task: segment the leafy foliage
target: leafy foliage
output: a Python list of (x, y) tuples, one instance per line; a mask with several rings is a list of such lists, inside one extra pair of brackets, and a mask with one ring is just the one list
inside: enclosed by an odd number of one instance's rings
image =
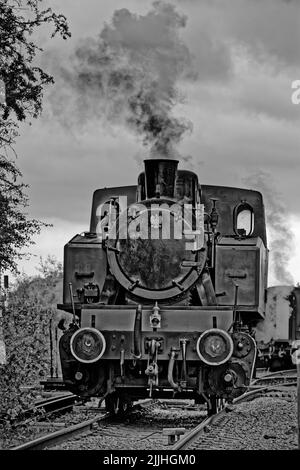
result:
[(58, 277), (58, 279), (62, 279), (63, 273), (63, 268), (62, 263), (57, 261), (55, 257), (48, 255), (45, 261), (41, 256), (39, 266), (37, 269), (45, 280), (50, 280), (50, 282), (55, 281)]
[[(66, 19), (63, 15), (54, 13), (51, 8), (43, 8), (43, 0), (0, 0), (0, 86), (0, 108), (0, 271), (9, 269), (17, 271), (17, 258), (23, 256), (20, 251), (32, 243), (32, 236), (40, 231), (43, 224), (38, 221), (29, 219), (24, 209), (28, 206), (28, 199), (25, 193), (26, 185), (20, 182), (21, 174), (16, 165), (14, 146), (18, 133), (18, 122), (37, 117), (41, 113), (44, 87), (54, 82), (53, 77), (36, 65), (36, 54), (42, 50), (34, 40), (36, 31), (48, 25), (52, 28), (51, 36), (60, 35), (65, 39), (70, 36)], [(61, 283), (61, 267), (50, 258), (42, 266), (42, 274), (33, 279), (26, 276), (19, 277), (15, 286), (9, 297), (8, 307), (4, 312), (2, 320), (7, 356), (7, 364), (0, 366), (0, 425), (4, 427), (11, 424), (16, 416), (33, 401), (33, 395), (21, 388), (35, 382), (49, 372), (49, 320), (55, 317), (58, 287)]]
[(18, 132), (18, 121), (23, 121), (27, 118), (38, 116), (42, 109), (43, 90), (45, 86), (54, 82), (53, 77), (34, 64), (37, 52), (42, 50), (32, 39), (38, 29), (47, 24), (52, 27), (52, 36), (59, 34), (65, 39), (70, 36), (66, 19), (63, 15), (54, 13), (51, 8), (42, 9), (43, 0), (0, 0), (0, 81), (4, 83), (5, 97), (0, 103), (0, 268), (16, 270), (16, 261), (18, 257), (22, 256), (20, 250), (30, 245), (32, 237), (35, 233), (39, 233), (43, 224), (38, 221), (29, 219), (24, 210), (28, 205), (28, 199), (25, 193), (26, 185), (19, 182), (22, 176), (15, 163), (15, 154), (13, 149)]
[(25, 185), (16, 181), (21, 175), (14, 163), (8, 160), (2, 155), (0, 155), (0, 267), (5, 270), (8, 269), (17, 270), (16, 260), (23, 255), (20, 250), (32, 243), (31, 239), (34, 234), (39, 233), (42, 226), (47, 225), (35, 220), (29, 219), (23, 209), (28, 205), (28, 199), (24, 192)]
[(26, 386), (38, 385), (40, 380), (50, 373), (50, 351), (49, 330), (52, 319), (53, 326), (65, 314), (56, 311), (56, 304), (61, 300), (62, 290), (62, 273), (61, 264), (49, 256), (46, 261), (41, 260), (40, 267), (42, 274), (34, 277), (29, 277), (25, 275), (19, 276), (14, 287), (11, 291), (8, 298), (8, 305), (3, 314), (3, 326), (7, 356), (7, 364), (0, 367), (0, 435), (2, 426), (8, 428), (13, 424), (14, 420), (23, 410), (28, 408), (33, 402), (34, 395)]
[(6, 104), (4, 108), (3, 120), (7, 119), (13, 110), (16, 115), (18, 120), (23, 120), (29, 115), (36, 117), (41, 110), (42, 104), (43, 86), (54, 82), (53, 77), (48, 74), (39, 67), (32, 65), (37, 52), (43, 50), (31, 39), (34, 32), (40, 27), (46, 23), (50, 24), (53, 28), (52, 36), (58, 33), (65, 39), (70, 36), (65, 16), (54, 13), (51, 8), (40, 9), (43, 0), (2, 0), (0, 4), (0, 48), (1, 52), (0, 61), (0, 75), (5, 84), (6, 96)]

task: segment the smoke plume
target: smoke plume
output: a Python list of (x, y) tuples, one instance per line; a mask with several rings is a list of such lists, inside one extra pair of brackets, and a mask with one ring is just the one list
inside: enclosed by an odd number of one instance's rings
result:
[(281, 194), (274, 189), (275, 184), (268, 173), (262, 171), (249, 176), (243, 180), (244, 183), (261, 192), (263, 196), (265, 206), (267, 227), (269, 231), (270, 239), (269, 247), (270, 251), (270, 267), (278, 283), (288, 285), (293, 285), (293, 278), (289, 272), (288, 265), (294, 250), (294, 235), (288, 224), (286, 207), (284, 205)]
[(69, 125), (86, 123), (91, 119), (97, 119), (110, 124), (124, 124), (141, 137), (144, 144), (150, 148), (151, 157), (174, 157), (175, 147), (186, 131), (191, 131), (191, 121), (174, 116), (174, 107), (184, 99), (176, 87), (180, 78), (195, 78), (190, 51), (179, 37), (179, 31), (186, 26), (186, 17), (176, 11), (173, 5), (155, 1), (150, 12), (143, 16), (136, 15), (124, 8), (114, 12), (111, 24), (106, 24), (97, 38), (89, 38), (81, 41), (67, 65), (60, 66), (55, 94), (52, 98), (52, 107), (57, 117)]

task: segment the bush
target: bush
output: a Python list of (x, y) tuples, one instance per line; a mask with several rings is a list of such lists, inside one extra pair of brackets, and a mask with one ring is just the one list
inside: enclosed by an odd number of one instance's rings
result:
[(61, 264), (55, 262), (51, 257), (45, 263), (41, 262), (43, 274), (33, 278), (23, 275), (18, 278), (14, 287), (8, 295), (8, 306), (3, 313), (3, 328), (7, 359), (6, 365), (0, 367), (0, 391), (1, 395), (0, 406), (0, 417), (2, 425), (11, 425), (16, 417), (33, 403), (35, 397), (31, 389), (23, 389), (27, 386), (38, 385), (41, 379), (50, 374), (50, 340), (49, 329), (52, 324), (52, 334), (58, 321), (63, 317), (67, 318), (68, 314), (57, 311), (56, 304), (61, 301), (62, 293), (62, 277)]

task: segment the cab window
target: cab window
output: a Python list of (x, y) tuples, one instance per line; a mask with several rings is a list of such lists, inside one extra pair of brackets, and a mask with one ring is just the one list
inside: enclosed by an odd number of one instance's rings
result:
[(251, 205), (245, 201), (243, 201), (234, 209), (234, 230), (237, 235), (241, 237), (246, 237), (250, 236), (253, 232), (254, 228), (254, 213), (253, 209)]

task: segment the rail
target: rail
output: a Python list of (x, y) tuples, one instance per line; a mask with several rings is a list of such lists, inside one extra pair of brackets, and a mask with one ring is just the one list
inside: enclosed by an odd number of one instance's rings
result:
[(105, 419), (109, 416), (109, 413), (105, 413), (104, 415), (95, 417), (89, 420), (84, 421), (78, 424), (70, 426), (66, 428), (37, 438), (33, 440), (17, 446), (12, 448), (11, 450), (41, 450), (47, 447), (50, 447), (56, 444), (63, 442), (76, 435), (85, 433), (93, 429), (97, 423)]
[[(201, 433), (205, 432), (205, 428), (220, 420), (227, 412), (230, 404), (226, 404), (222, 410), (211, 416), (205, 419), (197, 426), (185, 435), (172, 446), (171, 450), (183, 450), (187, 448)], [(265, 392), (280, 391), (280, 387), (282, 384), (279, 385), (265, 386), (257, 388), (253, 390), (249, 390), (240, 396), (234, 399), (232, 403), (233, 405), (251, 400), (265, 393)]]

